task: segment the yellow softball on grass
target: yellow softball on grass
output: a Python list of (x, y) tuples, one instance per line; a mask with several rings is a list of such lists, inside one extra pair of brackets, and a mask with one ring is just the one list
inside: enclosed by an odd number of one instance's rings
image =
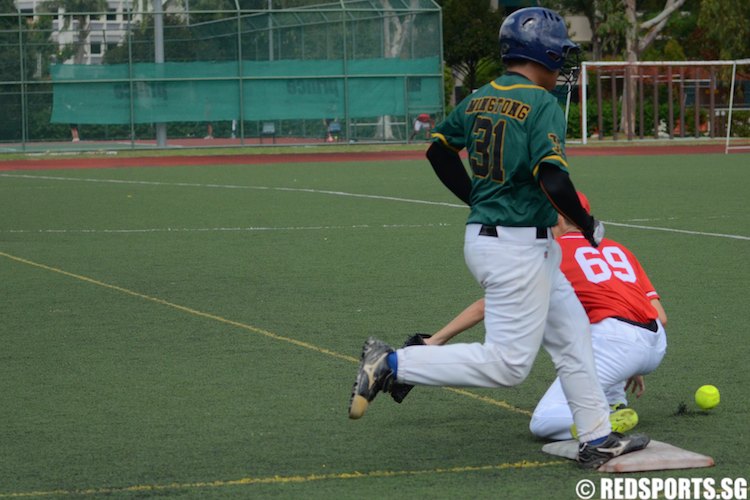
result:
[(701, 409), (706, 410), (712, 409), (718, 405), (720, 401), (720, 394), (718, 389), (712, 385), (703, 385), (695, 392), (695, 402)]

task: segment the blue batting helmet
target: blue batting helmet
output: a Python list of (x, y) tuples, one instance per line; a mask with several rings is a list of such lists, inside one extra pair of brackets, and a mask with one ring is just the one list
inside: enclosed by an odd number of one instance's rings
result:
[(562, 16), (551, 10), (540, 7), (530, 7), (518, 10), (509, 15), (502, 24), (499, 33), (500, 48), (503, 62), (520, 59), (533, 61), (542, 65), (551, 71), (562, 70), (567, 56), (580, 52), (580, 47), (568, 37), (567, 28)]

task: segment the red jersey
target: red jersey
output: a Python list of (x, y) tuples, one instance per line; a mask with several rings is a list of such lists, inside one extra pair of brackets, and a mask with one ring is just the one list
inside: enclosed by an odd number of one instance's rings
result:
[(557, 240), (562, 249), (562, 258), (561, 269), (571, 283), (591, 322), (596, 323), (608, 317), (620, 317), (641, 323), (647, 323), (659, 317), (650, 301), (659, 297), (648, 277), (635, 256), (627, 248), (612, 240), (604, 238), (598, 248), (593, 248), (581, 233), (573, 232), (560, 236)]

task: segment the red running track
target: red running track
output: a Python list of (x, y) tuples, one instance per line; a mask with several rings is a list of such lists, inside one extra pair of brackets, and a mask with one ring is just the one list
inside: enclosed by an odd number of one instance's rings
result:
[[(196, 165), (216, 165), (239, 164), (250, 165), (280, 163), (325, 163), (351, 161), (381, 161), (416, 160), (425, 159), (423, 150), (407, 151), (357, 152), (333, 152), (274, 154), (222, 155), (168, 156), (75, 158), (22, 159), (3, 161), (0, 156), (0, 171), (105, 168), (157, 167)], [(650, 146), (632, 145), (611, 147), (597, 146), (568, 146), (567, 153), (568, 157), (585, 156), (661, 155), (724, 153), (724, 146), (719, 144), (711, 145), (666, 145)]]

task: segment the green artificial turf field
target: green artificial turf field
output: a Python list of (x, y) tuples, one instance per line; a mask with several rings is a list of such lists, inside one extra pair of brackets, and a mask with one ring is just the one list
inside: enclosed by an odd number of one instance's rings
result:
[[(0, 498), (71, 496), (219, 498), (574, 498), (577, 481), (600, 476), (541, 452), (542, 443), (528, 432), (529, 415), (555, 375), (547, 354), (541, 354), (528, 380), (517, 388), (496, 390), (416, 388), (401, 406), (379, 396), (361, 421), (349, 421), (346, 409), (362, 343), (371, 334), (398, 345), (412, 332), (436, 330), (482, 293), (463, 263), (462, 244), (466, 209), (439, 183), (426, 161), (140, 168), (135, 158), (132, 168), (0, 172), (0, 278), (2, 327), (0, 357)], [(750, 236), (747, 189), (750, 179), (746, 155), (574, 157), (571, 167), (573, 180), (590, 198), (595, 215), (607, 222), (607, 235), (629, 246), (638, 256), (661, 295), (668, 317), (668, 353), (660, 369), (646, 377), (647, 393), (632, 404), (641, 417), (638, 429), (657, 439), (714, 457), (715, 468), (654, 472), (635, 477), (672, 478), (683, 477), (748, 478), (749, 344), (747, 339)], [(722, 403), (711, 412), (698, 411), (692, 393), (704, 383), (720, 388)], [(463, 335), (463, 341), (480, 341), (481, 325)]]

